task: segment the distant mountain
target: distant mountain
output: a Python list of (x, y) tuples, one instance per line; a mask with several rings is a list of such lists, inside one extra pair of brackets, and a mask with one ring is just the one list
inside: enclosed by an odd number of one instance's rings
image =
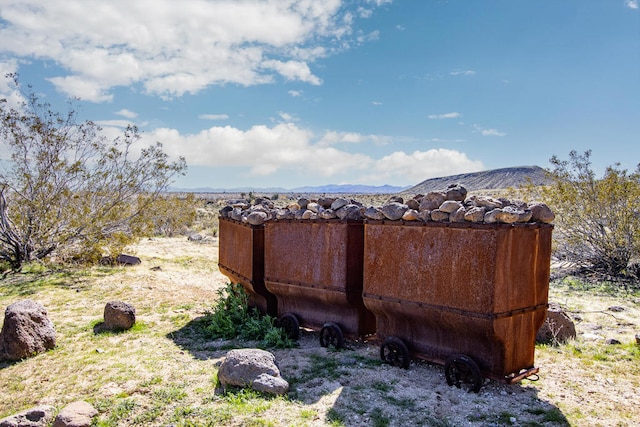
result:
[(400, 192), (406, 189), (408, 187), (399, 187), (387, 185), (380, 186), (352, 185), (346, 184), (344, 185), (335, 185), (313, 186), (300, 187), (290, 190), (290, 192), (303, 193), (332, 193), (355, 194), (392, 194)]
[(331, 184), (322, 186), (309, 186), (286, 189), (278, 187), (274, 188), (238, 187), (234, 188), (219, 188), (203, 187), (191, 189), (171, 188), (171, 192), (213, 193), (219, 194), (222, 193), (229, 193), (233, 194), (242, 193), (271, 193), (275, 194), (298, 193), (324, 194), (326, 193), (337, 194), (341, 193), (346, 194), (395, 194), (407, 188), (408, 187), (399, 187), (387, 185), (379, 186), (355, 185), (346, 184), (344, 185)]
[(170, 188), (171, 192), (182, 192), (227, 194), (254, 193), (269, 194), (305, 193), (312, 194), (396, 194), (401, 193), (414, 195), (419, 193), (424, 194), (430, 191), (437, 191), (445, 189), (451, 184), (460, 184), (470, 191), (500, 189), (505, 189), (509, 187), (517, 187), (526, 183), (530, 180), (534, 185), (542, 185), (548, 182), (544, 169), (538, 166), (522, 166), (506, 168), (428, 179), (412, 187), (400, 187), (387, 185), (379, 186), (355, 185), (346, 184), (342, 185), (333, 184), (320, 186), (307, 186), (288, 189), (279, 187), (263, 188), (250, 187), (220, 188), (206, 187), (191, 189)]
[(505, 189), (511, 187), (516, 188), (529, 182), (535, 185), (543, 185), (549, 182), (544, 169), (538, 166), (521, 166), (517, 167), (504, 168), (478, 172), (429, 179), (401, 192), (409, 194), (424, 194), (431, 191), (437, 191), (445, 189), (452, 184), (460, 184), (469, 191), (496, 189)]

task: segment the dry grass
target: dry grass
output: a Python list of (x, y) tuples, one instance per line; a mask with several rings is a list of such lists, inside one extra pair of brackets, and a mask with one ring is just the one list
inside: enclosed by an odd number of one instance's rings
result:
[[(319, 347), (315, 332), (304, 332), (298, 349), (274, 350), (284, 378), (291, 382), (290, 395), (273, 399), (248, 391), (223, 394), (216, 387), (216, 368), (229, 348), (240, 343), (212, 341), (203, 336), (196, 320), (210, 307), (227, 280), (217, 270), (217, 245), (192, 243), (182, 238), (144, 240), (134, 251), (143, 261), (142, 265), (124, 268), (96, 268), (72, 272), (41, 271), (9, 277), (0, 283), (0, 308), (27, 297), (44, 304), (57, 329), (57, 348), (18, 363), (0, 362), (0, 418), (39, 404), (50, 404), (59, 408), (79, 398), (91, 402), (100, 412), (95, 425), (100, 426), (327, 426), (398, 426), (521, 425), (632, 426), (640, 419), (640, 347), (634, 343), (634, 333), (640, 332), (640, 299), (637, 294), (618, 295), (604, 290), (597, 293), (581, 290), (573, 281), (552, 288), (552, 298), (583, 318), (577, 325), (579, 336), (576, 341), (559, 346), (538, 346), (535, 363), (541, 368), (540, 381), (508, 386), (490, 381), (477, 395), (446, 386), (441, 366), (414, 362), (408, 371), (380, 364), (377, 346), (350, 342), (344, 351), (332, 351)], [(112, 300), (131, 302), (137, 309), (137, 324), (131, 331), (115, 334), (93, 334), (93, 326), (101, 320), (105, 302)], [(617, 338), (623, 345), (605, 345), (605, 338)], [(591, 341), (583, 333), (600, 335), (602, 339)], [(610, 311), (611, 306), (622, 306), (624, 311)]]

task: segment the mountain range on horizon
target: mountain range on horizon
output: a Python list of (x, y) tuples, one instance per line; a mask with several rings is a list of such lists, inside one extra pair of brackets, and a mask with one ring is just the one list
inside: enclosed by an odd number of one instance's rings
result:
[(253, 187), (218, 188), (205, 187), (189, 189), (170, 188), (171, 192), (216, 193), (240, 193), (244, 192), (265, 193), (307, 193), (322, 194), (326, 193), (337, 194), (395, 194), (399, 193), (412, 194), (424, 193), (446, 189), (449, 185), (460, 184), (470, 191), (494, 189), (501, 189), (523, 185), (529, 182), (535, 185), (542, 185), (548, 182), (545, 170), (538, 166), (519, 166), (446, 176), (428, 179), (413, 186), (403, 187), (387, 185), (377, 186), (372, 186), (357, 184), (331, 184), (319, 186), (306, 186), (287, 189), (280, 187), (263, 188)]

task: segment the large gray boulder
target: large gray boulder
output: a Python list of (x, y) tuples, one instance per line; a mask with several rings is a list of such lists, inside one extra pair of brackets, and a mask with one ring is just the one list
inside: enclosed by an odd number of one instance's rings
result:
[(236, 349), (228, 352), (218, 371), (218, 379), (223, 387), (229, 386), (250, 387), (260, 392), (278, 395), (283, 395), (288, 391), (289, 383), (280, 376), (280, 372), (275, 363), (275, 356), (271, 353), (267, 351), (258, 349)]
[(6, 308), (3, 327), (0, 333), (0, 359), (5, 359), (13, 361), (17, 361), (54, 348), (56, 344), (56, 332), (53, 324), (47, 316), (47, 310), (39, 303), (28, 299), (15, 302)]
[(49, 405), (44, 405), (28, 409), (19, 413), (0, 419), (0, 427), (48, 427), (54, 418), (55, 408)]

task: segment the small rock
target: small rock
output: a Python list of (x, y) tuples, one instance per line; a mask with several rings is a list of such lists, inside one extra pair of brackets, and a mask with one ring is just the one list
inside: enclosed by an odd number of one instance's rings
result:
[(465, 200), (467, 193), (467, 189), (459, 184), (452, 184), (447, 188), (446, 193), (446, 199), (449, 200), (459, 201), (461, 202)]
[(621, 306), (612, 306), (608, 308), (609, 311), (614, 312), (621, 312), (625, 311), (625, 308)]
[(431, 219), (432, 221), (441, 222), (448, 221), (449, 219), (449, 214), (438, 209), (435, 209), (431, 211)]
[(300, 209), (307, 209), (307, 207), (310, 202), (308, 199), (303, 197), (303, 198), (298, 199), (297, 203)]
[(465, 221), (465, 217), (466, 209), (462, 206), (460, 206), (457, 210), (449, 214), (449, 221), (452, 222), (463, 222)]
[(319, 218), (324, 219), (332, 219), (337, 218), (337, 216), (334, 210), (330, 209), (324, 209), (318, 214)]
[(605, 343), (609, 345), (620, 345), (621, 343), (620, 341), (614, 338), (610, 338), (605, 341)]
[(318, 213), (323, 209), (321, 205), (315, 202), (311, 202), (309, 203), (308, 203), (306, 208), (311, 211), (315, 213)]
[(476, 223), (484, 221), (484, 217), (486, 210), (484, 207), (473, 207), (466, 211), (464, 215), (464, 219), (467, 221)]
[(120, 254), (116, 257), (116, 261), (120, 264), (131, 265), (137, 265), (141, 264), (141, 259), (138, 257), (124, 254)]
[(365, 218), (367, 218), (373, 220), (383, 220), (386, 218), (382, 211), (379, 209), (374, 207), (370, 207), (365, 210), (364, 214)]
[(446, 201), (442, 203), (438, 210), (445, 212), (449, 214), (454, 212), (458, 210), (462, 205), (460, 202), (452, 200), (446, 200)]
[(420, 204), (418, 200), (414, 199), (409, 199), (411, 200), (407, 200), (405, 204), (407, 205), (409, 209), (412, 209), (418, 211), (419, 209)]
[(636, 344), (639, 345), (640, 345), (640, 333), (637, 333), (635, 336)]
[(338, 198), (340, 199), (336, 199), (331, 205), (330, 208), (335, 211), (336, 211), (345, 206), (350, 203), (349, 202), (349, 201), (343, 198)]
[(415, 221), (420, 219), (419, 212), (416, 210), (412, 209), (408, 209), (402, 216), (402, 220), (407, 221)]

